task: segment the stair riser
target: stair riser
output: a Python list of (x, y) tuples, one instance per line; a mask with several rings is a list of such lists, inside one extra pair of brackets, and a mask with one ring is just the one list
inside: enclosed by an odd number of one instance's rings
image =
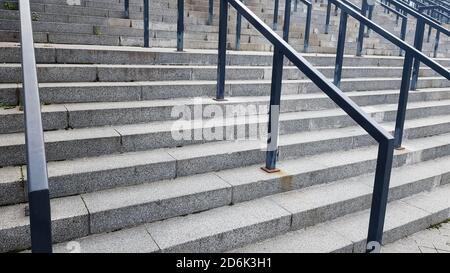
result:
[[(132, 185), (180, 176), (226, 169), (232, 167), (239, 167), (263, 162), (264, 153), (255, 150), (242, 152), (238, 154), (232, 153), (227, 156), (220, 156), (205, 158), (198, 158), (188, 161), (176, 163), (172, 161), (167, 163), (164, 171), (164, 164), (157, 163), (139, 167), (140, 172), (133, 173), (128, 169), (113, 169), (106, 172), (95, 172), (70, 176), (50, 177), (51, 197), (59, 197), (106, 189), (121, 186)], [(305, 187), (313, 184), (330, 182), (334, 179), (342, 179), (373, 170), (376, 159), (368, 159), (368, 161), (360, 162), (353, 166), (330, 168), (329, 171), (296, 175), (292, 174), (285, 178), (281, 177), (270, 181), (259, 181), (253, 184), (235, 188), (233, 192), (233, 203), (245, 201), (276, 193)], [(375, 141), (366, 134), (357, 135), (308, 143), (287, 145), (282, 143), (280, 147), (280, 160), (288, 159), (323, 153), (364, 147), (368, 145), (374, 145)], [(450, 124), (444, 123), (437, 125), (405, 129), (405, 138), (421, 138), (450, 132)], [(2, 199), (2, 205), (24, 201), (22, 181), (17, 181), (4, 186), (3, 192), (8, 193)], [(423, 158), (423, 160), (429, 160), (436, 156), (445, 156), (446, 151), (442, 146), (438, 155), (431, 150), (423, 154), (411, 156), (411, 158)], [(411, 160), (399, 155), (395, 165), (400, 166)], [(236, 166), (229, 166), (234, 159)], [(195, 167), (203, 164), (203, 167), (195, 168)], [(48, 149), (48, 153), (53, 150)], [(198, 165), (193, 165), (196, 161)]]
[[(213, 126), (221, 131), (224, 138), (208, 140), (204, 138), (200, 140), (175, 140), (170, 130), (151, 133), (129, 134), (125, 128), (110, 129), (104, 137), (57, 142), (46, 142), (47, 159), (52, 161), (94, 156), (123, 152), (131, 152), (152, 149), (176, 147), (228, 139), (229, 132), (233, 132), (233, 139), (237, 139), (238, 131), (246, 132), (245, 137), (249, 137), (250, 128), (258, 128), (259, 132), (265, 133), (266, 122), (262, 121), (256, 122), (255, 120), (243, 126), (240, 122), (239, 131), (235, 125), (221, 126)], [(312, 130), (339, 128), (356, 125), (346, 114), (336, 116), (296, 119), (286, 119), (282, 116), (280, 120), (280, 134), (297, 133)], [(313, 100), (311, 103), (300, 100), (285, 101), (282, 105), (283, 112), (326, 109), (336, 107), (327, 98)], [(4, 146), (0, 147), (0, 166), (4, 166), (25, 164), (24, 144), (18, 145)], [(361, 105), (395, 103), (397, 99), (397, 94), (387, 95), (358, 97), (354, 100)], [(434, 115), (446, 114), (447, 106), (408, 110), (408, 118), (419, 118)], [(382, 121), (395, 121), (396, 111), (375, 112), (371, 115)], [(205, 119), (204, 129), (188, 129), (189, 135), (194, 136), (200, 131), (202, 136), (210, 132), (211, 128)], [(427, 100), (422, 93), (412, 93), (409, 102)], [(442, 92), (442, 94), (432, 94), (431, 99), (450, 99), (450, 92)]]
[[(124, 82), (147, 81), (164, 81), (187, 80), (217, 80), (217, 67), (201, 68), (178, 68), (170, 67), (166, 68), (162, 67), (154, 68), (140, 68), (132, 67), (118, 68), (87, 66), (59, 67), (38, 66), (38, 79), (40, 83), (51, 82)], [(402, 68), (390, 68), (382, 69), (374, 67), (375, 68), (344, 68), (342, 72), (342, 78), (377, 77), (402, 77)], [(271, 68), (231, 68), (227, 68), (226, 75), (228, 80), (240, 80), (271, 79)], [(20, 66), (12, 65), (0, 66), (0, 82), (5, 83), (18, 83), (22, 81), (21, 70)], [(282, 79), (289, 80), (307, 79), (303, 73), (295, 67), (285, 67)], [(423, 69), (419, 72), (421, 77), (440, 76), (431, 69)], [(334, 67), (332, 67), (318, 69), (328, 78), (332, 78), (334, 73)]]
[[(38, 43), (71, 44), (98, 45), (113, 46), (121, 46), (144, 47), (143, 34), (137, 31), (134, 37), (128, 32), (120, 30), (104, 30), (98, 34), (75, 34), (60, 33), (34, 32), (34, 41)], [(363, 54), (383, 56), (398, 56), (399, 52), (395, 47), (389, 45), (379, 44), (365, 44)], [(184, 42), (184, 48), (191, 49), (217, 49), (217, 41), (211, 40), (205, 41), (205, 38), (196, 38), (190, 39), (188, 34)], [(336, 43), (321, 42), (320, 45), (312, 41), (311, 46), (307, 51), (311, 53), (319, 53), (336, 54)], [(273, 51), (273, 46), (267, 43), (247, 43), (245, 40), (241, 42), (240, 50), (245, 51)], [(150, 38), (150, 47), (176, 48), (176, 37), (174, 32), (173, 38)], [(0, 40), (10, 42), (19, 42), (19, 32), (12, 30), (1, 31), (0, 32)], [(355, 54), (356, 42), (350, 41), (346, 43), (345, 54)], [(433, 57), (433, 46), (425, 44), (422, 52), (429, 57)], [(290, 42), (296, 42), (294, 48), (300, 52), (303, 50), (303, 39)], [(449, 50), (444, 47), (439, 49), (438, 57), (447, 57)], [(233, 40), (233, 36), (228, 39), (227, 46), (228, 49), (235, 49)], [(86, 29), (85, 33), (93, 33), (95, 30)], [(105, 35), (109, 33), (112, 35)]]
[[(299, 217), (299, 214), (295, 214), (278, 218), (265, 222), (261, 222), (255, 225), (238, 229), (231, 232), (223, 233), (194, 240), (188, 243), (181, 244), (162, 249), (162, 252), (214, 252), (225, 251), (251, 243), (263, 240), (286, 232), (290, 230), (295, 230), (301, 227), (296, 225), (295, 218)], [(328, 221), (352, 212), (360, 211), (366, 209), (370, 204), (370, 196), (366, 195), (355, 199), (351, 202), (339, 202), (332, 206), (325, 207), (314, 210), (303, 212), (304, 219), (316, 218), (321, 213), (321, 220), (316, 219), (319, 222)], [(53, 222), (54, 242), (61, 242), (73, 239), (73, 236), (85, 236), (89, 234), (83, 234), (90, 228), (95, 227), (96, 221), (90, 223), (86, 221), (87, 215), (83, 217), (68, 218)], [(392, 230), (386, 230), (383, 242), (386, 244), (401, 238), (414, 232), (429, 227), (430, 225), (446, 219), (449, 215), (449, 209), (429, 215), (405, 226), (398, 227)], [(7, 230), (3, 230), (2, 233), (10, 235), (15, 243), (2, 244), (3, 247), (1, 251), (7, 251), (24, 249), (30, 246), (28, 231), (29, 227), (25, 225), (19, 228)], [(425, 190), (432, 186), (430, 180), (439, 180), (439, 177), (430, 177), (429, 179), (413, 182)], [(403, 191), (404, 195), (407, 196), (417, 193), (408, 189), (412, 185), (407, 184), (397, 188), (396, 191)], [(354, 243), (353, 251), (358, 252), (363, 252), (364, 248), (364, 241)], [(94, 215), (94, 219), (101, 221), (111, 221), (107, 213), (100, 215)], [(140, 207), (143, 211), (148, 211), (152, 206)], [(218, 244), (217, 240), (227, 242), (226, 244)], [(292, 227), (290, 222), (292, 217), (294, 221)], [(308, 225), (304, 221), (301, 226)], [(120, 215), (127, 215), (122, 213), (117, 212)], [(391, 198), (390, 202), (397, 199)], [(73, 234), (68, 234), (69, 229)], [(117, 220), (117, 213), (114, 218)], [(130, 212), (132, 208), (128, 208)]]
[[(96, 51), (88, 50), (55, 48), (46, 48), (38, 47), (36, 50), (37, 63), (46, 63), (89, 64), (93, 63), (98, 64), (180, 64), (203, 65), (213, 65), (217, 63), (217, 56), (216, 52), (207, 52), (197, 53), (185, 52), (181, 53), (173, 52), (159, 52), (131, 51), (103, 50), (98, 47), (94, 47)], [(346, 66), (388, 66), (401, 67), (403, 63), (403, 58), (362, 58), (346, 56), (344, 62)], [(241, 55), (234, 52), (227, 54), (227, 61), (228, 65), (257, 65), (272, 66), (272, 56), (268, 55)], [(0, 55), (0, 62), (11, 63), (20, 63), (21, 58), (19, 48), (9, 48), (2, 49), (5, 54)], [(306, 55), (305, 58), (313, 64), (320, 66), (329, 66), (333, 64), (336, 59), (332, 56), (310, 56)], [(445, 66), (450, 66), (450, 60), (440, 60), (436, 60)]]
[[(198, 252), (202, 253), (209, 252), (222, 252), (248, 244), (253, 240), (255, 242), (262, 241), (267, 238), (266, 234), (261, 234), (259, 239), (249, 237), (245, 240), (243, 235), (238, 237), (242, 240), (235, 240), (235, 247), (230, 247), (229, 245), (221, 246), (217, 245), (218, 237), (223, 235), (217, 235), (203, 238), (190, 242), (161, 249), (161, 252), (166, 253), (187, 253)], [(383, 244), (387, 244), (395, 241), (436, 224), (446, 220), (450, 215), (449, 210), (444, 210), (442, 211), (427, 215), (421, 218), (394, 228), (384, 230), (383, 237)], [(331, 251), (337, 253), (353, 252), (354, 253), (365, 253), (366, 247), (366, 238), (357, 242), (353, 242), (347, 245)], [(283, 226), (280, 230), (273, 230), (269, 233), (278, 233), (285, 229)], [(227, 236), (224, 240), (230, 241), (234, 236), (230, 238)], [(236, 234), (245, 233), (242, 231), (235, 231)], [(352, 211), (353, 209), (348, 210)]]
[[(140, 223), (147, 223), (177, 216), (169, 212), (164, 212), (163, 215), (158, 214), (161, 210), (155, 209), (154, 204), (150, 203), (136, 207), (129, 207), (118, 210), (100, 212), (90, 216), (90, 230), (94, 233), (99, 233), (133, 226)], [(303, 228), (334, 219), (341, 216), (369, 208), (371, 203), (371, 193), (359, 197), (312, 210), (305, 211), (293, 214), (292, 219), (291, 230), (295, 230)], [(437, 182), (445, 184), (450, 181), (443, 180), (450, 172), (443, 175), (435, 176), (391, 189), (389, 201), (401, 199), (420, 192), (430, 190), (435, 186)], [(311, 185), (334, 181), (342, 176), (333, 177), (332, 168), (326, 171), (328, 177), (321, 177), (325, 180), (319, 181), (314, 181)], [(365, 171), (374, 171), (375, 167), (375, 159), (363, 165), (374, 165), (369, 168), (364, 168)], [(255, 186), (253, 189), (245, 189), (244, 195), (255, 191), (257, 192), (261, 185)], [(350, 169), (354, 171), (353, 175), (358, 175), (356, 169), (361, 166), (354, 165)], [(399, 157), (396, 157), (395, 166), (402, 166), (406, 162), (398, 163)], [(224, 203), (219, 202), (213, 205), (209, 208), (224, 206)], [(222, 194), (224, 202), (230, 196), (228, 192)], [(278, 179), (278, 185), (283, 185), (282, 179)], [(239, 190), (233, 187), (233, 196)], [(135, 211), (144, 211), (148, 213), (138, 213)], [(181, 206), (184, 207), (195, 208), (195, 206)], [(293, 190), (296, 188), (284, 189), (283, 190)], [(165, 205), (159, 204), (159, 206), (170, 207)], [(197, 212), (195, 209), (188, 213)], [(314, 174), (310, 173), (310, 177), (314, 177)], [(153, 215), (152, 210), (155, 214), (150, 217), (149, 213)], [(178, 215), (184, 215), (183, 212)], [(297, 176), (295, 179), (301, 178)], [(204, 201), (209, 199), (205, 198)], [(274, 194), (275, 192), (269, 193)]]
[[(48, 110), (44, 110), (42, 114), (44, 130), (50, 130), (70, 128), (78, 128), (108, 125), (119, 125), (176, 119), (171, 114), (174, 106), (137, 107), (117, 109), (86, 109), (80, 110), (69, 104), (65, 106), (56, 106)], [(353, 91), (370, 89), (374, 90), (389, 89), (396, 88), (400, 83), (396, 80), (387, 80), (368, 82), (353, 82), (344, 80), (340, 85), (343, 90)], [(270, 85), (268, 82), (263, 84), (235, 84), (231, 85), (231, 90), (227, 89), (227, 94), (231, 93), (235, 96), (265, 96), (269, 95)], [(14, 114), (4, 115), (0, 121), (0, 133), (6, 133), (23, 132), (23, 114), (17, 112), (13, 108)], [(285, 94), (291, 94), (315, 92), (321, 91), (311, 83), (305, 82), (300, 84), (284, 84), (282, 92)], [(450, 82), (446, 80), (423, 80), (418, 82), (418, 88), (439, 87), (449, 86)], [(203, 96), (212, 96), (213, 89), (209, 89), (209, 91), (203, 90)], [(141, 94), (141, 98), (145, 100), (151, 99), (145, 94)], [(285, 112), (293, 111), (290, 109), (280, 109)], [(317, 109), (316, 105), (305, 109)], [(165, 86), (164, 89), (174, 89), (170, 86)], [(208, 88), (214, 88), (213, 83)], [(8, 91), (13, 92), (14, 88)], [(42, 95), (45, 101), (45, 94)], [(153, 91), (150, 96), (154, 96)], [(204, 107), (210, 104), (206, 103)]]

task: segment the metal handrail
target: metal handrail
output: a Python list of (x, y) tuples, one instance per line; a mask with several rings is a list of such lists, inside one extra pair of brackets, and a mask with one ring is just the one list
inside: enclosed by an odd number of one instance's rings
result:
[[(394, 13), (397, 15), (397, 21), (400, 15), (398, 14), (402, 14), (404, 17), (403, 11), (397, 7), (398, 8), (394, 9), (388, 5), (385, 4), (380, 2), (380, 3), (385, 9)], [(440, 33), (439, 31), (436, 31), (436, 36), (434, 48), (433, 53), (433, 57), (436, 58), (437, 56), (437, 52), (439, 43)], [(440, 22), (435, 19), (431, 17), (426, 14), (420, 14), (423, 16), (434, 22), (439, 25), (441, 24)], [(430, 38), (432, 29), (432, 27), (433, 26), (429, 25), (427, 37), (427, 42), (430, 42)], [(421, 48), (421, 47), (422, 46), (418, 47)], [(412, 85), (415, 86), (415, 84)], [(415, 88), (416, 87), (412, 88), (415, 89)], [(419, 26), (420, 28), (420, 23)], [(416, 41), (419, 42), (421, 41)]]
[[(406, 34), (408, 17), (401, 12), (391, 7), (390, 6), (378, 1), (377, 3), (379, 3), (384, 9), (389, 11), (395, 14), (397, 17), (396, 23), (398, 24), (398, 18), (402, 18), (402, 21), (400, 33), (400, 40), (401, 38), (404, 42), (406, 38)], [(399, 56), (403, 56), (403, 51), (400, 47), (399, 54)]]
[[(304, 43), (304, 47), (303, 51), (308, 53), (309, 44), (309, 40), (311, 24), (312, 10), (312, 2), (309, 0), (300, 0), (301, 2), (307, 6), (307, 11), (305, 27)], [(279, 0), (275, 0), (274, 4), (273, 29), (277, 31), (278, 25)], [(291, 10), (291, 7), (292, 1), (290, 0), (285, 2), (285, 10), (287, 9)], [(295, 0), (294, 5), (294, 12), (298, 11), (297, 10), (298, 0)], [(285, 21), (286, 19), (290, 20), (291, 19), (286, 17), (290, 17), (290, 11), (289, 13), (285, 12)]]
[(394, 0), (383, 0), (390, 3), (394, 5), (408, 14), (414, 16), (415, 18), (423, 20), (426, 24), (430, 25), (437, 30), (448, 36), (450, 36), (450, 30), (446, 29), (446, 28), (439, 24), (434, 20), (428, 18), (411, 7), (407, 5), (400, 1)]
[[(405, 51), (405, 56), (399, 102), (395, 131), (395, 147), (400, 148), (401, 147), (408, 95), (413, 80), (410, 80), (411, 76), (411, 65), (413, 61), (422, 62), (433, 70), (449, 80), (450, 80), (450, 71), (440, 64), (425, 55), (418, 49), (408, 44), (382, 28), (382, 27), (373, 22), (351, 7), (340, 0), (329, 0), (335, 5), (339, 7), (343, 12), (351, 16), (373, 30), (375, 32), (392, 43)], [(342, 60), (337, 59), (336, 64), (335, 83), (339, 85), (340, 79), (340, 75), (342, 68)], [(339, 34), (338, 47), (337, 52), (339, 55), (341, 50), (343, 53), (343, 44), (339, 47), (339, 40), (345, 40), (345, 32)], [(417, 33), (417, 27), (415, 43), (418, 41), (423, 40), (423, 33)]]
[[(307, 6), (307, 13), (305, 26), (304, 43), (304, 47), (303, 52), (308, 52), (309, 44), (309, 40), (311, 24), (312, 10), (312, 2), (309, 0), (300, 0), (300, 1)], [(278, 20), (279, 0), (275, 0), (274, 3), (274, 8), (273, 29), (277, 30)], [(289, 13), (285, 11), (285, 20), (290, 20), (291, 0), (285, 2), (285, 10), (289, 8)], [(298, 2), (299, 0), (295, 0), (294, 5), (294, 12), (298, 11), (297, 10)]]
[[(419, 4), (422, 5), (426, 8), (429, 8), (430, 6), (426, 7), (426, 3), (430, 3), (434, 10), (432, 11), (430, 15), (432, 16), (434, 12), (441, 16), (446, 17), (448, 20), (450, 17), (449, 18), (450, 10), (450, 5), (449, 5), (446, 3), (438, 0), (434, 1), (430, 0), (421, 1), (415, 0), (409, 0), (416, 4), (416, 6), (419, 10), (422, 6), (417, 5)], [(402, 2), (407, 2), (402, 0)], [(440, 10), (435, 10), (435, 9), (439, 9)]]
[(49, 192), (47, 167), (44, 140), (38, 84), (32, 26), (32, 20), (30, 8), (30, 4), (28, 0), (19, 0), (21, 47), (22, 58), (21, 58), (23, 86), (22, 86), (24, 102), (25, 132), (27, 163), (27, 179), (30, 223), (31, 243), (33, 252), (44, 252), (48, 253), (52, 252), (51, 217)]
[[(285, 57), (326, 94), (355, 121), (371, 135), (379, 144), (377, 164), (375, 175), (375, 180), (367, 244), (367, 251), (372, 253), (374, 244), (381, 245), (389, 184), (393, 155), (394, 137), (369, 116), (341, 90), (327, 79), (324, 75), (303, 57), (286, 41), (288, 37), (284, 40), (278, 35), (239, 0), (221, 0), (220, 5), (219, 32), (218, 70), (217, 93), (217, 99), (224, 99), (225, 68), (226, 62), (226, 42), (228, 3), (232, 6), (259, 32), (274, 45), (271, 93), (270, 103), (269, 134), (268, 145), (265, 169), (270, 172), (276, 170), (275, 166), (278, 146), (278, 122), (283, 64), (283, 58)], [(285, 29), (288, 29), (289, 21), (285, 20)]]
[[(395, 7), (400, 9), (407, 14), (414, 16), (417, 20), (415, 36), (414, 43), (414, 47), (420, 51), (422, 50), (423, 42), (423, 37), (425, 29), (425, 24), (427, 24), (431, 27), (436, 29), (436, 34), (434, 50), (433, 56), (436, 57), (439, 43), (440, 35), (442, 33), (450, 37), (450, 31), (442, 26), (434, 20), (427, 17), (415, 10), (409, 6), (399, 1), (395, 0), (384, 0), (390, 3), (396, 6)], [(415, 57), (413, 68), (411, 84), (411, 90), (416, 90), (417, 86), (418, 79), (420, 66), (420, 61)]]

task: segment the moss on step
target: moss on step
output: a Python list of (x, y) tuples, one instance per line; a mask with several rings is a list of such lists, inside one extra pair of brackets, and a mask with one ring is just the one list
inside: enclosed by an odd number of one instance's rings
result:
[(0, 109), (5, 109), (3, 110), (11, 109), (15, 108), (17, 105), (8, 104), (4, 103), (0, 103)]
[(18, 4), (13, 2), (12, 2), (7, 1), (3, 3), (3, 8), (7, 10), (18, 10)]
[(440, 229), (444, 223), (445, 224), (450, 223), (450, 218), (442, 222), (437, 224), (432, 225), (427, 229)]
[(94, 26), (93, 29), (94, 35), (102, 35), (101, 31), (99, 26)]

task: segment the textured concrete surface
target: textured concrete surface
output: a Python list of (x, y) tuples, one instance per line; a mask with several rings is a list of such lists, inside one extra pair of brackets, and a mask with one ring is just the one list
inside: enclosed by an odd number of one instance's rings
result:
[(90, 213), (90, 229), (93, 234), (160, 220), (227, 205), (231, 203), (231, 189), (229, 185), (216, 176), (210, 174), (190, 177), (187, 179), (183, 178), (170, 181), (162, 181), (125, 188), (121, 188), (107, 191), (93, 193), (81, 195)]
[(405, 238), (399, 240), (393, 243), (383, 246), (382, 251), (384, 253), (445, 253), (450, 254), (450, 219), (440, 224), (437, 224), (423, 231), (418, 232), (411, 235)]
[(144, 227), (137, 227), (129, 229), (86, 237), (63, 243), (54, 246), (54, 253), (150, 253), (159, 251), (158, 247)]
[[(142, 48), (142, 3), (131, 0), (131, 19), (123, 19), (123, 4), (120, 0), (83, 1), (83, 5), (68, 6), (55, 0), (34, 0), (33, 10), (36, 47), (51, 194), (56, 252), (200, 252), (223, 251), (244, 247), (258, 251), (295, 252), (346, 252), (363, 251), (376, 157), (376, 143), (296, 68), (285, 59), (280, 131), (280, 173), (268, 174), (259, 170), (264, 161), (265, 145), (256, 141), (172, 140), (171, 130), (174, 120), (170, 112), (176, 105), (198, 106), (193, 97), (202, 97), (205, 106), (268, 105), (272, 59), (271, 46), (245, 22), (242, 31), (242, 51), (227, 51), (226, 103), (214, 101), (217, 53), (217, 12), (211, 26), (205, 25), (206, 11), (203, 0), (187, 3), (185, 48), (200, 47), (204, 49), (187, 49), (181, 53), (174, 50), (176, 34), (176, 0), (156, 1), (151, 8), (152, 48)], [(448, 189), (450, 178), (448, 159), (450, 155), (450, 82), (422, 65), (418, 91), (410, 93), (404, 137), (405, 150), (395, 152), (385, 239), (388, 243), (449, 218)], [(23, 213), (26, 200), (26, 180), (22, 108), (8, 106), (22, 103), (19, 44), (0, 42), (0, 251), (22, 250), (29, 247), (29, 225)], [(394, 127), (403, 58), (395, 56), (354, 56), (357, 24), (349, 23), (349, 34), (343, 71), (342, 90), (378, 122), (391, 132)], [(18, 11), (0, 10), (0, 41), (18, 41)], [(317, 30), (311, 31), (310, 52), (334, 53), (336, 41)], [(332, 76), (335, 58), (333, 54), (301, 54), (328, 77)], [(366, 54), (398, 54), (398, 48), (387, 45), (374, 36), (365, 39)], [(290, 38), (293, 45), (302, 47), (303, 20), (294, 13)], [(190, 126), (190, 132), (208, 131), (218, 123), (226, 132), (233, 127), (210, 119), (208, 124)], [(315, 28), (323, 29), (324, 7), (314, 4), (313, 19)], [(271, 21), (271, 8), (267, 8), (264, 1), (250, 4), (266, 21)], [(385, 27), (392, 28), (394, 23), (391, 15), (375, 14)], [(258, 121), (239, 116), (239, 124), (247, 126)], [(338, 17), (332, 15), (330, 30), (337, 32)], [(233, 47), (235, 29), (231, 28), (228, 43)], [(450, 59), (440, 58), (438, 62), (450, 68)], [(432, 43), (425, 43), (423, 51), (429, 53)], [(234, 24), (236, 15), (232, 12), (229, 18)], [(441, 46), (440, 56), (449, 48)]]
[(243, 245), (250, 242), (267, 238), (286, 232), (289, 228), (290, 222), (290, 217), (289, 213), (269, 200), (256, 200), (231, 206), (210, 210), (200, 214), (193, 214), (147, 225), (147, 229), (163, 252), (214, 252), (227, 250), (234, 246)]

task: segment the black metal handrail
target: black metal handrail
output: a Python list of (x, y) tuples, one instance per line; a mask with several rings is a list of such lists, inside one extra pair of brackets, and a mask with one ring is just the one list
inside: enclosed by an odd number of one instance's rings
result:
[[(184, 0), (177, 0), (177, 9), (178, 13), (177, 16), (177, 51), (183, 51), (184, 45)], [(144, 47), (150, 47), (150, 5), (149, 0), (143, 0), (143, 10), (144, 40)], [(128, 19), (130, 18), (129, 7), (129, 0), (124, 0), (124, 17)], [(212, 9), (211, 12), (212, 15)]]
[[(309, 41), (311, 24), (312, 12), (312, 5), (311, 1), (307, 0), (299, 0), (307, 6), (307, 10), (305, 26), (304, 35), (304, 45), (303, 52), (308, 52), (309, 46)], [(238, 50), (240, 49), (241, 31), (241, 15), (237, 14), (236, 28), (235, 49)], [(278, 25), (278, 18), (279, 4), (279, 0), (274, 0), (274, 8), (273, 29), (277, 31)], [(291, 8), (292, 0), (286, 0), (285, 5), (285, 20), (290, 20), (291, 12)], [(294, 11), (297, 11), (298, 0), (295, 0)], [(245, 4), (245, 0), (240, 1)], [(287, 9), (290, 12), (286, 12)]]
[[(398, 24), (398, 18), (402, 18), (402, 22), (401, 26), (400, 37), (401, 40), (405, 41), (406, 37), (407, 23), (408, 19), (407, 16), (393, 8), (381, 2), (378, 2), (383, 8), (390, 11), (396, 15), (397, 17), (396, 23)], [(403, 50), (400, 48), (399, 56), (403, 56)]]
[(21, 39), (21, 49), (22, 57), (21, 59), (23, 84), (22, 89), (24, 101), (25, 132), (27, 163), (27, 181), (29, 206), (30, 226), (32, 252), (52, 252), (51, 218), (48, 179), (43, 130), (41, 112), (35, 56), (30, 5), (29, 0), (19, 0), (20, 25)]
[[(284, 56), (327, 95), (379, 143), (378, 156), (375, 176), (375, 180), (367, 244), (367, 251), (371, 252), (374, 243), (381, 244), (391, 169), (393, 156), (394, 138), (389, 133), (367, 114), (343, 92), (314, 67), (291, 46), (287, 42), (287, 35), (284, 40), (280, 37), (239, 0), (221, 0), (220, 5), (219, 32), (217, 99), (224, 100), (225, 67), (226, 63), (226, 40), (228, 9), (228, 3), (232, 6), (259, 32), (274, 45), (274, 50), (272, 72), (272, 77), (269, 119), (269, 135), (265, 170), (276, 171), (276, 166), (278, 143), (278, 120), (281, 90), (281, 85)], [(289, 21), (285, 20), (285, 29), (289, 29)]]
[[(414, 43), (414, 47), (420, 51), (422, 50), (424, 33), (426, 24), (435, 29), (436, 29), (436, 36), (433, 56), (436, 57), (441, 33), (450, 37), (450, 30), (447, 29), (434, 20), (427, 17), (402, 2), (395, 0), (383, 0), (392, 4), (397, 8), (401, 10), (405, 13), (411, 15), (417, 19)], [(419, 73), (420, 65), (420, 61), (416, 58), (414, 61), (412, 76), (411, 85), (411, 90), (415, 90), (417, 88), (417, 84)]]
[[(449, 18), (450, 13), (450, 4), (447, 3), (442, 1), (436, 0), (426, 0), (422, 1), (414, 0), (410, 0), (406, 1), (402, 0), (402, 2), (406, 3), (411, 2), (415, 4), (415, 8), (419, 10), (425, 10), (423, 9), (432, 10), (428, 12), (430, 16), (441, 21), (442, 21), (443, 17), (448, 19), (446, 21), (448, 24), (450, 17)], [(437, 16), (434, 15), (437, 14)]]
[[(405, 119), (408, 95), (410, 88), (410, 84), (412, 84), (411, 75), (412, 64), (414, 60), (423, 63), (442, 76), (450, 80), (450, 71), (440, 64), (428, 57), (419, 50), (403, 41), (394, 35), (385, 30), (380, 26), (376, 24), (348, 5), (341, 0), (328, 0), (341, 9), (341, 25), (345, 25), (348, 15), (351, 16), (365, 25), (381, 36), (400, 48), (405, 51), (405, 58), (402, 77), (395, 130), (395, 148), (401, 148), (402, 138)], [(336, 68), (334, 80), (335, 84), (339, 85), (341, 76), (342, 64), (342, 56), (344, 51), (345, 35), (345, 28), (340, 27), (339, 32), (338, 44), (337, 51)], [(423, 32), (421, 34), (416, 32), (416, 40), (423, 39)]]
[[(397, 14), (397, 22), (400, 15), (399, 14), (399, 13), (403, 15), (404, 11), (403, 11), (397, 7), (398, 8), (394, 9), (391, 6), (390, 8), (389, 2), (385, 1), (387, 3), (389, 3), (387, 5), (381, 2), (380, 3), (385, 9), (385, 13), (387, 10), (388, 14), (390, 10), (392, 12), (396, 14)], [(439, 44), (439, 38), (440, 34), (439, 31), (436, 31), (436, 35), (435, 44), (433, 52), (433, 57), (436, 58), (437, 56), (437, 52)], [(430, 42), (432, 27), (433, 26), (429, 25), (427, 37), (427, 42)], [(437, 23), (437, 24), (441, 24), (440, 22), (426, 14), (421, 14), (425, 17)], [(384, 0), (380, 0), (382, 1)]]

